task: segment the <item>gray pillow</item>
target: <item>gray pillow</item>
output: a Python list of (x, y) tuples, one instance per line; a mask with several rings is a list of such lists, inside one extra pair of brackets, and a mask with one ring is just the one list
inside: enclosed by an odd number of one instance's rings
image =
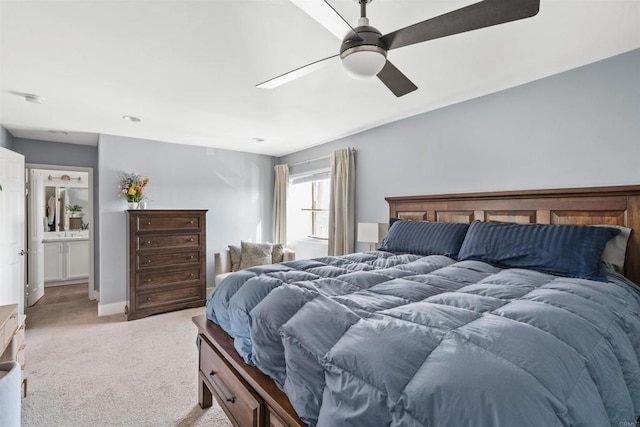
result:
[(610, 239), (606, 245), (602, 255), (602, 259), (606, 264), (611, 266), (616, 271), (620, 273), (624, 272), (624, 267), (627, 245), (632, 229), (626, 227), (614, 225), (594, 225), (597, 227), (610, 227), (620, 229), (620, 234)]
[(229, 245), (228, 247), (229, 249), (231, 265), (231, 271), (234, 272), (239, 271), (240, 267), (241, 259), (241, 246)]
[(244, 269), (255, 266), (270, 264), (272, 263), (272, 245), (267, 243), (264, 244), (247, 242), (241, 241), (241, 254), (240, 269)]
[(283, 262), (284, 252), (284, 244), (280, 243), (274, 243), (276, 244), (272, 244), (272, 263), (278, 263)]

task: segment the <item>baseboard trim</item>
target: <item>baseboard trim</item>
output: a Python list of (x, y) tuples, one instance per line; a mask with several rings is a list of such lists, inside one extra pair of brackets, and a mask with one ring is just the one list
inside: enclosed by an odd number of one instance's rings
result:
[(45, 288), (50, 287), (64, 286), (68, 285), (81, 284), (88, 283), (88, 278), (84, 278), (82, 279), (72, 279), (59, 281), (49, 282), (45, 282), (44, 285)]
[(108, 304), (104, 304), (98, 303), (98, 317), (105, 316), (116, 314), (120, 314), (125, 313), (126, 302), (124, 301), (120, 302)]

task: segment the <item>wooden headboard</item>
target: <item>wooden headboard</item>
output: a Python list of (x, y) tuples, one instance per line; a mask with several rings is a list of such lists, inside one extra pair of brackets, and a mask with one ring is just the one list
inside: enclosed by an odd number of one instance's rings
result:
[(640, 185), (628, 186), (535, 190), (498, 192), (451, 194), (397, 197), (388, 197), (391, 218), (448, 222), (469, 223), (475, 220), (524, 223), (589, 225), (603, 224), (624, 226), (633, 229), (627, 248), (625, 266), (625, 276), (640, 286)]

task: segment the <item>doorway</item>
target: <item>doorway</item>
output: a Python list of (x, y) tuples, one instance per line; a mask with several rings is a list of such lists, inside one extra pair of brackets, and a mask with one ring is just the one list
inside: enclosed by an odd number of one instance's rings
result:
[(28, 255), (27, 279), (25, 292), (25, 306), (32, 306), (43, 297), (47, 289), (54, 291), (53, 287), (71, 285), (86, 284), (86, 294), (88, 299), (95, 300), (98, 296), (95, 286), (94, 275), (94, 212), (93, 168), (50, 165), (26, 164), (27, 189), (29, 194), (26, 212)]

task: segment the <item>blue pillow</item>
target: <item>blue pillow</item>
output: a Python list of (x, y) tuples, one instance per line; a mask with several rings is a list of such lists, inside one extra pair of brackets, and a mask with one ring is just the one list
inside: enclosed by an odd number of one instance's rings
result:
[(595, 227), (566, 225), (517, 224), (474, 221), (469, 228), (459, 253), (459, 260), (478, 260), (506, 268), (526, 268), (563, 276), (574, 277), (602, 281), (607, 281), (601, 259), (607, 241), (621, 232), (617, 229), (606, 227)]
[(400, 253), (407, 253), (421, 255), (444, 255), (453, 258), (457, 256), (469, 226), (468, 224), (433, 222), (400, 220), (396, 220), (392, 224), (383, 242), (381, 249), (386, 251)]

